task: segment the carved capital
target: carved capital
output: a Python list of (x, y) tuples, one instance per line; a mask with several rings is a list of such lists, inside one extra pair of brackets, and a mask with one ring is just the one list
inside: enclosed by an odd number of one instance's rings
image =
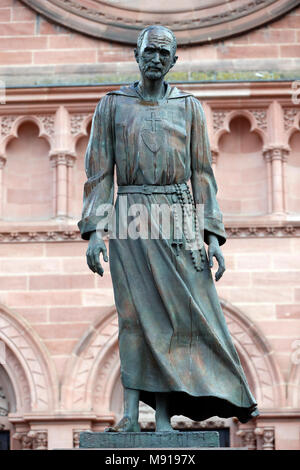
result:
[(75, 157), (75, 156), (69, 153), (62, 152), (58, 152), (50, 155), (50, 159), (52, 167), (56, 167), (60, 165), (69, 166), (73, 166), (76, 158)]
[(39, 116), (39, 118), (43, 125), (46, 133), (51, 137), (54, 135), (55, 129), (54, 130), (55, 119), (54, 115), (45, 115), (43, 116)]
[[(86, 431), (87, 431), (86, 429), (84, 430), (73, 430), (73, 448), (79, 448), (80, 434), (81, 432)], [(108, 425), (110, 425), (109, 423)]]
[(212, 164), (216, 164), (217, 162), (217, 161), (219, 154), (218, 150), (214, 149), (211, 149)]
[(72, 114), (70, 119), (71, 125), (71, 134), (75, 136), (76, 135), (78, 135), (81, 131), (83, 121), (87, 118), (88, 114), (84, 114), (82, 113), (80, 114)]
[(288, 148), (279, 146), (277, 147), (271, 147), (264, 149), (263, 154), (266, 161), (270, 161), (272, 162), (275, 160), (286, 161), (289, 152)]
[(284, 108), (283, 107), (284, 117), (284, 127), (286, 131), (288, 130), (296, 124), (295, 120), (297, 115), (299, 114), (299, 108), (295, 108), (288, 107)]
[(236, 434), (237, 436), (241, 438), (243, 446), (248, 447), (249, 450), (256, 450), (257, 446), (256, 445), (256, 436), (255, 432), (253, 428), (248, 428), (250, 429), (239, 429)]
[(267, 111), (264, 109), (253, 109), (251, 111), (255, 118), (257, 123), (258, 128), (262, 129), (264, 131), (268, 130), (267, 129)]
[(0, 133), (1, 137), (4, 137), (10, 134), (11, 132), (14, 121), (17, 119), (17, 116), (13, 115), (9, 116), (2, 116), (0, 120), (0, 125), (1, 123), (0, 129)]
[(275, 448), (275, 431), (273, 427), (265, 427), (263, 428), (256, 428), (254, 432), (255, 432), (256, 435), (261, 437), (262, 441), (262, 449), (265, 450), (274, 450)]
[(222, 110), (214, 110), (213, 113), (213, 127), (215, 132), (222, 128), (224, 124), (228, 111)]
[(48, 448), (48, 435), (46, 430), (32, 430), (26, 435), (29, 437), (33, 439), (33, 448), (36, 450), (47, 450)]
[(0, 156), (0, 169), (1, 171), (4, 167), (6, 163), (6, 158), (4, 156)]
[(67, 166), (69, 167), (73, 167), (76, 160), (76, 157), (73, 155), (68, 155), (67, 158)]
[(15, 439), (20, 441), (22, 451), (23, 450), (32, 450), (33, 448), (33, 437), (29, 436), (29, 433), (25, 432), (17, 432), (19, 433), (15, 433), (12, 437)]

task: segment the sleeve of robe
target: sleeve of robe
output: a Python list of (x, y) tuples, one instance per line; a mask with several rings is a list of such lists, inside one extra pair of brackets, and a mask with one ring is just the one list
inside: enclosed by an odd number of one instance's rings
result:
[(101, 226), (97, 224), (102, 221), (103, 229), (101, 233), (108, 231), (108, 224), (103, 224), (104, 219), (108, 220), (108, 213), (101, 213), (100, 208), (102, 204), (111, 204), (107, 207), (113, 207), (114, 189), (114, 153), (113, 134), (114, 96), (110, 95), (105, 95), (99, 102), (95, 110), (92, 123), (91, 132), (85, 156), (85, 168), (87, 180), (84, 186), (83, 205), (82, 217), (78, 224), (83, 239), (88, 240), (91, 233)]
[(195, 204), (204, 204), (204, 241), (208, 244), (208, 234), (211, 233), (217, 236), (220, 246), (224, 244), (226, 240), (226, 233), (224, 228), (222, 215), (216, 198), (217, 190), (217, 186), (211, 164), (211, 155), (205, 116), (203, 109), (199, 101), (195, 98), (191, 96), (190, 101), (192, 116), (191, 141), (191, 180), (194, 200)]

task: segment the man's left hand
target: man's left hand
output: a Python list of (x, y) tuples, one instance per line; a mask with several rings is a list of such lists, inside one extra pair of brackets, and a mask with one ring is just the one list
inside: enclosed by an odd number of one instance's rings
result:
[(213, 266), (213, 260), (214, 256), (217, 260), (218, 264), (218, 270), (215, 275), (215, 280), (217, 281), (221, 278), (225, 271), (225, 261), (221, 250), (219, 244), (217, 240), (213, 240), (209, 245), (208, 250), (209, 265), (211, 269)]

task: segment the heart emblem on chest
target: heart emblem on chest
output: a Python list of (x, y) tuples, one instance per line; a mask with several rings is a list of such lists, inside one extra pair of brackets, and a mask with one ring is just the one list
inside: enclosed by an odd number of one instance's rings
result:
[(144, 143), (151, 152), (155, 153), (159, 150), (161, 146), (161, 142), (162, 134), (159, 130), (155, 132), (147, 129), (143, 129), (141, 133), (141, 136)]

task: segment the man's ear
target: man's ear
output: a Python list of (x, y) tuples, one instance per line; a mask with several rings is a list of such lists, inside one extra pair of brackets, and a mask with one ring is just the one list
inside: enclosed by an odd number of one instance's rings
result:
[(139, 60), (139, 52), (137, 48), (135, 48), (134, 51), (134, 55), (137, 62), (138, 64)]
[(171, 64), (171, 68), (176, 64), (178, 57), (179, 56), (174, 56), (172, 66)]

